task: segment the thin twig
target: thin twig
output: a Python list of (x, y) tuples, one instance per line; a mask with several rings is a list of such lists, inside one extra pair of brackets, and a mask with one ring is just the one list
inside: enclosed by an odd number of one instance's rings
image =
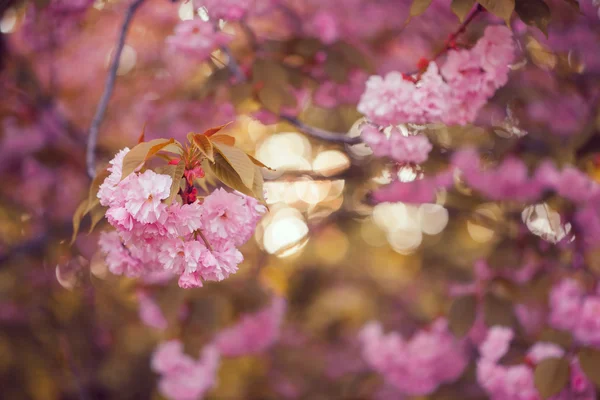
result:
[(133, 17), (136, 11), (144, 0), (134, 0), (126, 10), (125, 15), (118, 37), (116, 46), (106, 80), (104, 90), (92, 121), (89, 132), (86, 155), (87, 172), (90, 178), (94, 178), (96, 173), (95, 158), (95, 152), (100, 125), (103, 119), (111, 96), (114, 88), (118, 68), (122, 51), (124, 47), (126, 36)]
[(238, 82), (243, 82), (247, 79), (239, 64), (235, 60), (231, 51), (227, 46), (223, 46), (221, 49), (223, 53), (227, 56), (228, 60), (226, 65), (230, 72), (234, 75)]
[[(310, 126), (298, 120), (296, 117), (280, 114), (279, 118), (288, 122), (307, 135), (323, 140), (336, 143), (350, 144), (351, 145), (361, 143), (362, 141), (360, 137), (350, 137), (343, 133), (333, 132)], [(227, 46), (224, 46), (220, 49), (227, 55), (228, 59), (227, 67), (232, 74), (237, 78), (239, 82), (245, 82), (247, 79), (236, 60), (231, 53)]]
[(359, 136), (353, 137), (347, 136), (346, 134), (342, 133), (333, 132), (311, 126), (308, 125), (299, 120), (295, 117), (284, 115), (279, 115), (280, 118), (288, 122), (306, 134), (322, 140), (337, 143), (347, 144), (351, 145), (358, 144), (362, 142), (361, 138)]

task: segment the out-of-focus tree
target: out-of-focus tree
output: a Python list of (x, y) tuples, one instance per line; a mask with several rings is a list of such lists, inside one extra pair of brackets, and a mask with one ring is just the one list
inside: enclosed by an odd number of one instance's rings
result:
[(173, 1), (7, 0), (0, 2), (0, 322), (0, 385), (3, 398), (62, 399), (401, 399), (406, 398), (528, 400), (595, 399), (600, 367), (600, 184), (600, 80), (600, 3), (586, 0), (208, 0)]

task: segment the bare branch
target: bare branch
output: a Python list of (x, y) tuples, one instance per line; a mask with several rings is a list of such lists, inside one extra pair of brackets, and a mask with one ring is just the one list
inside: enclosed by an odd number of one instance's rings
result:
[[(362, 141), (360, 137), (350, 137), (343, 133), (333, 132), (307, 125), (295, 117), (281, 114), (280, 113), (279, 118), (286, 121), (294, 126), (304, 133), (310, 136), (326, 141), (351, 145), (361, 143)], [(240, 83), (246, 81), (246, 77), (227, 46), (223, 46), (221, 49), (228, 57), (227, 67)]]
[(306, 134), (322, 140), (337, 143), (347, 144), (351, 145), (358, 144), (362, 142), (361, 138), (359, 136), (353, 137), (348, 136), (343, 133), (333, 132), (318, 128), (310, 126), (302, 122), (295, 117), (284, 115), (280, 115), (279, 117), (293, 125), (301, 131)]
[(122, 51), (124, 47), (126, 36), (133, 17), (136, 11), (144, 0), (134, 0), (126, 10), (125, 15), (118, 37), (116, 46), (106, 80), (104, 90), (97, 108), (89, 130), (86, 155), (87, 172), (90, 178), (95, 177), (96, 170), (95, 161), (95, 153), (99, 130), (100, 125), (103, 119), (111, 96), (114, 88), (118, 68)]

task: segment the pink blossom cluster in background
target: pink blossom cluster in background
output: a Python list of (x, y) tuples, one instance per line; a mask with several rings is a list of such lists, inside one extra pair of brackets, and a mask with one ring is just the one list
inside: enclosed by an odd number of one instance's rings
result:
[(399, 72), (390, 72), (385, 77), (373, 76), (367, 81), (366, 89), (358, 105), (358, 110), (375, 123), (385, 126), (393, 124), (412, 123), (420, 124), (441, 122), (450, 125), (458, 124), (463, 125), (474, 121), (478, 112), (494, 94), (496, 90), (507, 83), (509, 67), (514, 58), (514, 45), (511, 30), (502, 26), (489, 26), (482, 37), (471, 50), (450, 50), (445, 63), (440, 69), (435, 62), (430, 62), (427, 69), (417, 82)]
[(464, 345), (453, 336), (448, 330), (446, 319), (438, 319), (429, 328), (417, 332), (410, 340), (406, 340), (397, 333), (384, 334), (382, 326), (376, 322), (372, 322), (366, 325), (360, 333), (363, 356), (371, 368), (382, 374), (387, 383), (393, 386), (402, 393), (408, 395), (424, 395), (434, 392), (441, 384), (453, 382), (461, 376), (468, 363), (468, 359)]
[[(487, 392), (491, 400), (543, 400), (534, 384), (534, 367), (543, 360), (549, 358), (560, 358), (565, 356), (565, 351), (556, 344), (543, 342), (536, 343), (527, 351), (526, 363), (507, 366), (500, 364), (501, 360), (507, 353), (514, 336), (513, 332), (510, 328), (495, 326), (490, 328), (485, 340), (479, 347), (480, 357), (477, 363), (477, 379), (482, 388)], [(596, 393), (593, 383), (586, 378), (582, 371), (576, 358), (570, 358), (570, 379), (566, 387), (559, 393), (551, 397), (552, 400), (568, 400), (572, 399), (591, 400), (596, 399)]]
[(379, 202), (389, 202), (422, 203), (430, 203), (435, 201), (436, 193), (442, 189), (451, 187), (454, 183), (452, 170), (448, 170), (432, 176), (425, 176), (420, 179), (405, 182), (400, 180), (396, 180), (373, 193), (374, 199)]
[(203, 61), (209, 58), (211, 53), (215, 50), (231, 41), (232, 37), (220, 31), (216, 30), (213, 24), (199, 19), (180, 21), (174, 30), (174, 34), (166, 39), (167, 45), (173, 50), (181, 53), (198, 61)]
[(280, 297), (275, 297), (270, 306), (256, 313), (243, 316), (240, 321), (233, 326), (222, 330), (216, 337), (214, 341), (215, 345), (223, 356), (232, 357), (237, 357), (252, 354), (256, 354), (262, 352), (278, 339), (282, 322), (286, 311), (286, 300)]
[(165, 202), (170, 196), (172, 178), (168, 175), (158, 174), (151, 170), (132, 173), (121, 181), (123, 160), (129, 149), (120, 151), (110, 163), (110, 174), (99, 188), (98, 197), (102, 205), (108, 207), (106, 218), (116, 231), (102, 233), (99, 242), (101, 248), (105, 255), (109, 269), (112, 273), (130, 276), (142, 276), (164, 271), (179, 276), (179, 286), (183, 288), (201, 287), (203, 280), (221, 281), (235, 272), (243, 257), (237, 248), (251, 237), (257, 223), (266, 209), (253, 198), (237, 193), (230, 193), (222, 189), (215, 190), (201, 202), (197, 200), (189, 204), (180, 204), (174, 200), (169, 206)]
[(231, 357), (237, 357), (259, 353), (265, 351), (277, 341), (280, 334), (282, 321), (286, 310), (286, 303), (284, 298), (274, 296), (270, 305), (256, 313), (243, 315), (238, 323), (219, 332), (212, 341), (203, 349), (201, 358), (197, 361), (183, 352), (183, 344), (177, 340), (171, 340), (160, 344), (154, 352), (151, 365), (153, 370), (161, 376), (159, 383), (159, 390), (163, 395), (172, 400), (200, 400), (208, 390), (215, 385), (220, 360), (222, 356)]
[(200, 400), (216, 383), (220, 357), (217, 349), (210, 344), (202, 350), (201, 357), (197, 360), (184, 353), (182, 343), (176, 339), (160, 344), (153, 354), (151, 364), (152, 370), (161, 375), (158, 385), (160, 393), (172, 400)]
[(600, 347), (600, 296), (599, 292), (586, 294), (581, 285), (576, 281), (572, 279), (566, 279), (554, 286), (550, 293), (550, 307), (549, 324), (555, 328), (571, 332), (575, 340), (580, 344)]
[(376, 127), (366, 123), (361, 130), (361, 137), (366, 144), (373, 150), (374, 155), (381, 157), (388, 157), (396, 161), (403, 163), (414, 163), (419, 164), (426, 161), (429, 153), (433, 147), (428, 138), (422, 134), (412, 134), (408, 133), (404, 134), (399, 128), (395, 127), (389, 132), (389, 136)]

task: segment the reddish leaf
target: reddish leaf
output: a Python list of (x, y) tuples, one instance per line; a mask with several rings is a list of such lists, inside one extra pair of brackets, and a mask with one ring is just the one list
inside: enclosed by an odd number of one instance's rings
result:
[(210, 137), (217, 133), (218, 132), (232, 123), (232, 121), (217, 127), (211, 128), (207, 130), (202, 134), (206, 136), (206, 137)]

